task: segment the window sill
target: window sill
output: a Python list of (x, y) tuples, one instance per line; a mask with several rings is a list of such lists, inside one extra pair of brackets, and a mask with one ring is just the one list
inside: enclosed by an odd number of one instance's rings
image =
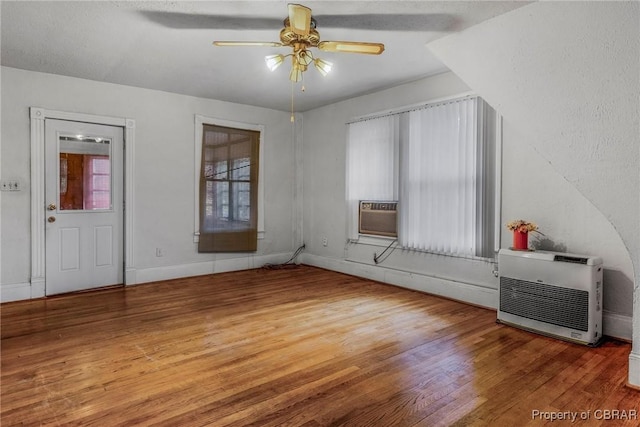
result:
[[(459, 255), (425, 250), (411, 249), (407, 249), (402, 247), (395, 241), (394, 249), (402, 251), (426, 254), (451, 258), (474, 261), (494, 263), (498, 262), (496, 257), (485, 257), (470, 255)], [(359, 235), (358, 239), (349, 239), (347, 244), (364, 245), (382, 247), (386, 248), (391, 245), (396, 238), (391, 237), (367, 235)]]
[[(259, 240), (263, 240), (265, 237), (265, 232), (263, 231), (258, 231), (257, 235), (257, 239)], [(197, 231), (193, 236), (193, 242), (195, 243), (199, 243), (199, 234)]]
[(358, 239), (350, 239), (348, 243), (357, 244), (361, 244), (365, 245), (386, 247), (390, 245), (394, 240), (398, 239), (394, 237), (377, 236), (371, 235), (359, 235)]

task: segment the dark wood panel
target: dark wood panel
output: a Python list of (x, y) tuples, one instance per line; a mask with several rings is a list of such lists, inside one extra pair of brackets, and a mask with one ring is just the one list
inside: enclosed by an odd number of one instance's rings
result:
[(587, 425), (637, 425), (639, 420), (597, 420), (595, 410), (640, 410), (640, 393), (625, 386), (630, 345), (611, 340), (594, 349), (532, 334), (495, 323), (495, 312), (420, 293), (307, 266), (283, 270), (261, 269), (191, 278), (1, 305), (1, 420), (3, 426), (69, 425), (266, 426), (422, 426), (445, 425), (473, 426), (570, 425), (532, 417), (533, 411), (570, 412), (591, 411)]

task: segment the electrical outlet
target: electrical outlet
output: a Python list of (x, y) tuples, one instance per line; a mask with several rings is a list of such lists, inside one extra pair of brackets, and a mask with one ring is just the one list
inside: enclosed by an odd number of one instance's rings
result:
[(156, 247), (156, 257), (162, 257), (164, 256), (164, 252), (163, 248), (158, 247), (157, 249)]
[(324, 247), (328, 246), (328, 241), (327, 237), (322, 237), (322, 244)]

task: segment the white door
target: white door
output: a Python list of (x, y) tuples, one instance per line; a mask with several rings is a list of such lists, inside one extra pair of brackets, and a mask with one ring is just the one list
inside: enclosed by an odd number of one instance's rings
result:
[(50, 119), (45, 119), (45, 214), (46, 267), (46, 294), (51, 295), (123, 283), (123, 129), (119, 127)]

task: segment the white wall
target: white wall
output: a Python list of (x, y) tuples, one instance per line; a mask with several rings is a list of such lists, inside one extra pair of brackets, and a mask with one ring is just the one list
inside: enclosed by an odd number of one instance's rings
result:
[[(30, 279), (30, 142), (29, 107), (34, 106), (49, 109), (134, 119), (136, 123), (135, 154), (135, 207), (134, 256), (138, 282), (214, 272), (224, 269), (259, 267), (264, 261), (277, 262), (286, 261), (294, 248), (294, 225), (297, 221), (293, 197), (296, 172), (293, 132), (288, 113), (284, 112), (174, 94), (3, 67), (1, 75), (2, 107), (1, 153), (2, 179), (16, 178), (24, 185), (20, 192), (3, 192), (1, 202), (1, 240), (2, 250), (0, 288), (3, 301), (22, 295)], [(216, 118), (265, 126), (264, 174), (265, 188), (265, 234), (256, 254), (198, 254), (193, 238), (194, 226), (194, 118), (196, 114)], [(156, 247), (164, 248), (164, 257), (156, 257)]]
[[(505, 160), (506, 167), (521, 171), (517, 176), (505, 177), (505, 199), (522, 187), (520, 204), (506, 203), (505, 213), (539, 221), (555, 242), (577, 252), (589, 252), (603, 256), (608, 270), (605, 276), (605, 309), (627, 315), (633, 299), (633, 350), (630, 356), (629, 382), (640, 387), (640, 189), (640, 34), (638, 30), (640, 7), (639, 2), (538, 2), (516, 10), (430, 44), (429, 48), (472, 88), (501, 112), (522, 156)], [(585, 199), (578, 204), (562, 196), (570, 193), (579, 193)], [(556, 180), (542, 179), (537, 171), (547, 169), (556, 176)]]
[[(502, 186), (504, 223), (509, 220), (523, 218), (535, 221), (544, 235), (533, 233), (530, 237), (530, 245), (535, 248), (573, 253), (594, 255), (603, 257), (605, 266), (604, 275), (605, 292), (603, 296), (605, 309), (628, 317), (625, 336), (630, 337), (631, 331), (631, 318), (633, 311), (633, 267), (628, 251), (619, 235), (609, 220), (547, 161), (533, 149), (535, 142), (527, 135), (520, 132), (510, 121), (505, 118), (503, 128), (504, 138), (507, 142), (503, 148), (504, 163), (503, 168), (504, 177)], [(502, 234), (502, 247), (511, 246), (512, 236), (508, 231)]]
[[(489, 307), (496, 307), (498, 282), (493, 273), (496, 267), (492, 262), (463, 259), (409, 251), (395, 250), (387, 260), (376, 266), (372, 260), (374, 252), (381, 253), (384, 247), (347, 243), (345, 198), (346, 122), (355, 117), (468, 92), (470, 88), (453, 73), (445, 73), (376, 93), (306, 112), (304, 116), (304, 233), (307, 250), (303, 258), (308, 263)], [(633, 288), (633, 270), (627, 249), (609, 220), (537, 152), (528, 145), (528, 141), (506, 117), (503, 126), (503, 156), (502, 225), (511, 219), (525, 218), (538, 222), (546, 240), (532, 241), (532, 245), (544, 249), (595, 255), (604, 258), (606, 286), (604, 328), (606, 334), (631, 339), (631, 324)], [(503, 227), (501, 247), (511, 247), (511, 234)], [(328, 244), (325, 248), (321, 242), (326, 236)]]
[[(347, 244), (345, 195), (346, 123), (356, 117), (465, 93), (470, 89), (452, 73), (445, 73), (380, 92), (348, 100), (304, 113), (304, 155), (303, 163), (304, 183), (304, 237), (307, 248), (303, 257), (304, 262), (336, 270), (463, 300), (487, 306), (495, 306), (496, 279), (493, 274), (494, 267), (492, 263), (481, 261), (463, 260), (421, 253), (410, 253), (397, 250), (380, 266), (372, 266), (374, 252), (381, 253), (385, 247), (356, 244)], [(323, 238), (327, 239), (327, 246), (322, 245)]]

